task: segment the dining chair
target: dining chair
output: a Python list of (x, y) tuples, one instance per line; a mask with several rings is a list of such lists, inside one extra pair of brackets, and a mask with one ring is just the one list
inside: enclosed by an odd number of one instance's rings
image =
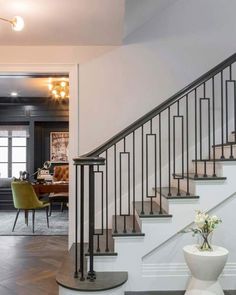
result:
[(46, 211), (47, 227), (49, 227), (49, 225), (48, 210), (50, 205), (49, 202), (43, 202), (39, 200), (33, 188), (32, 184), (26, 181), (13, 181), (11, 184), (12, 191), (13, 195), (13, 200), (14, 206), (17, 210), (17, 211), (12, 231), (14, 231), (18, 218), (20, 211), (23, 210), (25, 211), (25, 219), (27, 226), (28, 224), (28, 211), (32, 210), (32, 230), (34, 234), (35, 218), (35, 211), (39, 209), (45, 209)]

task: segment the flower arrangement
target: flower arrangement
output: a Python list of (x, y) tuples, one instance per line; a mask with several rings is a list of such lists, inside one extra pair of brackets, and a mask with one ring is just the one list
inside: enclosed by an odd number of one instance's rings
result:
[(215, 215), (213, 215), (211, 216), (200, 210), (197, 210), (196, 213), (194, 222), (196, 226), (195, 228), (190, 228), (190, 231), (193, 232), (193, 236), (197, 235), (195, 234), (200, 234), (203, 240), (203, 242), (201, 246), (200, 245), (200, 250), (205, 251), (210, 251), (212, 250), (212, 246), (210, 244), (209, 240), (209, 236), (216, 228), (218, 224), (222, 222), (222, 220)]

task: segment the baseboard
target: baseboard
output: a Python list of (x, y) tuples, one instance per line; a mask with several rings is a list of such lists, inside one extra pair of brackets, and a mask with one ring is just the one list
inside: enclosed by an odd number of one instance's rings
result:
[[(125, 292), (125, 295), (184, 295), (185, 291), (144, 291), (140, 292), (136, 291), (137, 292)], [(236, 290), (227, 290), (229, 291), (224, 291), (225, 295), (236, 295)]]

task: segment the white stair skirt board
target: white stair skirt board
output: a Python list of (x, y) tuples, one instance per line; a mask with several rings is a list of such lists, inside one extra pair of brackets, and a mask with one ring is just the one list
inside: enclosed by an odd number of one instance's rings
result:
[[(220, 174), (227, 178), (226, 180), (196, 181), (191, 181), (193, 184), (191, 193), (200, 197), (199, 199), (179, 200), (169, 200), (169, 214), (172, 214), (172, 218), (140, 218), (142, 232), (146, 235), (143, 237), (115, 237), (115, 251), (119, 255), (113, 258), (99, 257), (94, 260), (95, 264), (94, 269), (98, 271), (128, 271), (129, 277), (126, 287), (126, 291), (165, 290), (185, 290), (190, 276), (190, 274), (183, 257), (182, 248), (187, 244), (192, 244), (197, 241), (189, 234), (177, 234), (187, 226), (193, 222), (196, 208), (207, 211), (219, 206), (219, 213), (217, 213), (221, 218), (221, 208), (226, 200), (236, 192), (236, 162), (224, 162), (219, 164), (222, 170)], [(230, 250), (229, 260), (221, 277), (220, 280), (224, 289), (236, 289), (236, 252), (234, 256)], [(222, 223), (213, 235), (218, 236), (219, 241), (215, 243), (226, 248), (230, 245), (235, 244), (236, 237), (230, 240), (225, 238), (225, 235), (232, 235), (232, 228), (226, 229), (223, 216), (223, 225)], [(222, 245), (222, 240), (226, 240), (228, 245)], [(221, 236), (216, 235), (218, 230)], [(223, 232), (228, 229), (227, 233)]]
[(61, 286), (59, 286), (59, 295), (124, 295), (125, 289), (125, 287), (123, 286), (117, 288), (104, 291), (100, 291), (96, 292), (97, 291), (89, 292), (84, 292), (72, 290), (65, 288)]

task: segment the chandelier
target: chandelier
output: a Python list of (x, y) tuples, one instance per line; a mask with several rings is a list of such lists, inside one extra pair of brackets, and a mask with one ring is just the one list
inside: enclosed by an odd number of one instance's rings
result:
[(16, 31), (22, 31), (24, 27), (24, 22), (23, 18), (19, 16), (15, 16), (14, 18), (10, 20), (5, 18), (0, 17), (0, 20), (7, 22), (11, 24), (13, 30)]
[(53, 81), (49, 80), (48, 88), (50, 92), (52, 97), (57, 100), (65, 99), (69, 99), (69, 81), (65, 79), (58, 81)]

